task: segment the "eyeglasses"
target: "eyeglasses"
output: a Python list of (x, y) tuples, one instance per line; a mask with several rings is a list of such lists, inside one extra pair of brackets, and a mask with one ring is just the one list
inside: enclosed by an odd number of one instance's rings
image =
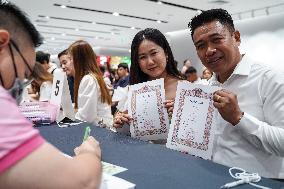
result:
[(15, 74), (16, 78), (18, 76), (16, 67), (14, 55), (11, 45), (13, 46), (21, 57), (24, 62), (28, 68), (30, 72), (30, 74), (27, 74), (25, 71), (25, 78), (22, 83), (24, 87), (30, 84), (33, 80), (33, 70), (30, 66), (25, 58), (22, 54), (17, 45), (11, 38), (10, 40), (9, 47), (13, 63)]

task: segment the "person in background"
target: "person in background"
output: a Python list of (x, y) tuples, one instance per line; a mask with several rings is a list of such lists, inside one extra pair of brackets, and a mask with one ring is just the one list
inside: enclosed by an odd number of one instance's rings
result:
[(241, 41), (241, 37), (240, 32), (235, 29), (231, 15), (225, 9), (213, 9), (204, 11), (200, 14), (193, 17), (189, 25), (193, 42), (196, 48), (197, 53), (203, 65), (214, 72), (213, 77), (209, 80), (211, 85), (219, 86), (224, 89), (215, 92), (214, 97), (214, 105), (217, 109), (221, 117), (217, 118), (212, 158), (213, 161), (230, 167), (240, 167), (249, 172), (255, 172), (264, 177), (284, 179), (284, 97), (284, 74), (277, 70), (272, 69), (263, 64), (254, 61), (246, 54), (241, 54), (239, 48)]
[(213, 71), (212, 73), (209, 69), (205, 68), (202, 73), (202, 79), (204, 79), (208, 81), (212, 76), (213, 75)]
[(41, 63), (36, 62), (34, 68), (33, 73), (33, 77), (34, 79), (31, 84), (32, 86), (33, 92), (38, 95), (32, 98), (35, 100), (42, 101), (49, 101), (51, 97), (52, 85), (53, 79), (53, 75), (45, 70)]
[(118, 75), (117, 70), (114, 70), (110, 73), (113, 74), (113, 79), (112, 81), (113, 89), (114, 87), (119, 80), (119, 76)]
[(36, 54), (36, 61), (40, 63), (41, 63), (45, 70), (46, 70), (50, 73), (53, 74), (56, 69), (57, 69), (57, 65), (53, 63), (50, 62), (50, 54), (46, 53), (42, 51), (37, 51)]
[(74, 94), (75, 108), (77, 111), (75, 118), (83, 121), (87, 121), (95, 124), (102, 123), (108, 127), (112, 127), (113, 121), (111, 110), (111, 97), (108, 89), (103, 79), (103, 76), (97, 63), (96, 59), (96, 55), (93, 50), (90, 44), (83, 40), (79, 40), (70, 45), (68, 49), (68, 53), (71, 59), (71, 68), (68, 67), (67, 69), (71, 69), (71, 73), (74, 78)]
[[(165, 107), (166, 107), (170, 116), (172, 112), (176, 91), (178, 81), (182, 79), (182, 77), (179, 72), (174, 62), (174, 58), (170, 47), (164, 35), (157, 29), (148, 28), (141, 31), (136, 34), (132, 42), (131, 49), (131, 56), (130, 79), (130, 85), (132, 85), (156, 79), (164, 78), (165, 97), (166, 97)], [(131, 119), (126, 110), (123, 112), (119, 112), (115, 114), (114, 123), (114, 127), (121, 128), (125, 123), (129, 123)]]
[(62, 188), (60, 189), (98, 188), (101, 180), (101, 151), (98, 143), (93, 137), (89, 137), (80, 147), (75, 150), (76, 155), (72, 158), (65, 157), (59, 150), (44, 140), (37, 129), (33, 128), (33, 124), (24, 117), (17, 106), (21, 99), (23, 88), (33, 79), (31, 78), (35, 63), (35, 47), (39, 46), (42, 42), (40, 35), (25, 14), (19, 8), (12, 4), (5, 1), (0, 1), (0, 104), (1, 104), (0, 113), (0, 187), (4, 189), (30, 188), (45, 189)]
[(199, 78), (197, 74), (197, 70), (192, 66), (190, 66), (186, 71), (184, 75), (185, 75), (187, 80), (192, 83), (197, 82)]
[[(64, 50), (58, 54), (58, 58), (60, 63), (60, 66), (65, 73), (66, 71), (67, 77), (67, 78), (70, 94), (72, 103), (74, 103), (74, 78), (71, 73), (71, 69), (72, 71), (70, 64), (71, 64), (71, 60), (68, 54), (68, 52), (66, 48), (65, 50)], [(66, 68), (70, 68), (70, 70), (68, 69)]]
[(110, 70), (110, 64), (108, 62), (104, 62), (104, 65), (103, 66), (105, 70), (103, 73), (103, 77), (106, 78), (107, 77), (111, 80), (110, 76), (110, 72), (111, 68)]
[(192, 66), (192, 64), (190, 60), (191, 59), (188, 59), (184, 60), (183, 66), (180, 72), (181, 74), (181, 75), (185, 76), (185, 73), (187, 69), (191, 66)]
[(198, 78), (197, 71), (193, 66), (190, 66), (186, 71), (185, 73), (186, 79), (190, 82), (194, 84), (199, 84), (208, 85), (208, 84), (207, 80), (204, 80), (199, 77)]
[(107, 86), (107, 87), (111, 92), (113, 88), (111, 84), (111, 80), (110, 80), (109, 76), (106, 76), (111, 74), (105, 74), (106, 70), (104, 66), (100, 65), (102, 66), (99, 66), (101, 73), (102, 71), (104, 81)]
[(114, 89), (116, 89), (118, 87), (124, 87), (128, 86), (129, 82), (129, 71), (128, 64), (126, 63), (120, 63), (118, 66), (117, 73), (119, 77), (119, 78), (118, 82), (114, 85)]

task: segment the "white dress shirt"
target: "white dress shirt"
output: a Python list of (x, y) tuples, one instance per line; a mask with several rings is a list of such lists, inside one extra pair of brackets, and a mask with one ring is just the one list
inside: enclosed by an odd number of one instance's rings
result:
[(201, 79), (199, 76), (198, 79), (195, 81), (191, 83), (195, 84), (208, 85), (209, 85), (209, 82), (205, 79)]
[(209, 82), (212, 85), (216, 85), (228, 90), (236, 94), (240, 108), (245, 113), (238, 125), (234, 126), (222, 119), (220, 115), (217, 119), (217, 126), (214, 143), (213, 152), (213, 161), (231, 167), (235, 166), (240, 167), (250, 172), (256, 172), (265, 177), (274, 178), (284, 178), (284, 90), (284, 73), (270, 68), (262, 64), (256, 63), (251, 60), (245, 55), (235, 69), (232, 75), (222, 84), (217, 81), (215, 74)]
[(78, 95), (78, 110), (75, 116), (75, 118), (80, 120), (89, 122), (97, 124), (98, 123), (102, 121), (105, 124), (109, 127), (111, 127), (113, 123), (113, 120), (111, 112), (111, 106), (106, 103), (102, 103), (101, 100), (101, 92), (100, 87), (95, 76), (89, 75), (85, 75), (82, 79), (79, 86)]
[(50, 101), (52, 89), (52, 83), (50, 81), (46, 81), (42, 83), (40, 87), (40, 94), (39, 101)]

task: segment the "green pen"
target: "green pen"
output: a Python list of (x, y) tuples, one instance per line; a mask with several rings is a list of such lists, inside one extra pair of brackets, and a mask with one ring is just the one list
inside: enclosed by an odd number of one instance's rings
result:
[(88, 125), (85, 129), (83, 141), (83, 143), (86, 139), (87, 141), (87, 139), (90, 135), (91, 129)]

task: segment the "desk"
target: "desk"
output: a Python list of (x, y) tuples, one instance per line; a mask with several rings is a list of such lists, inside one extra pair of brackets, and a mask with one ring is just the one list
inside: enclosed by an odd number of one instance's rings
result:
[[(92, 130), (91, 135), (95, 137), (100, 143), (102, 151), (102, 160), (107, 162), (127, 168), (129, 170), (115, 175), (136, 184), (136, 189), (180, 189), (184, 188), (189, 189), (219, 189), (222, 184), (233, 181), (228, 172), (228, 167), (221, 165), (189, 155), (168, 149), (164, 146), (150, 143), (134, 139), (124, 135), (112, 132), (106, 129), (90, 125)], [(84, 123), (67, 128), (60, 128), (56, 126), (46, 126), (38, 127), (43, 137), (52, 144), (65, 153), (74, 156), (73, 149), (81, 144), (85, 127), (90, 124)], [(284, 183), (277, 181), (263, 178), (259, 184), (270, 187), (274, 189), (284, 189)], [(247, 189), (255, 188), (249, 185), (236, 186), (236, 189)]]

